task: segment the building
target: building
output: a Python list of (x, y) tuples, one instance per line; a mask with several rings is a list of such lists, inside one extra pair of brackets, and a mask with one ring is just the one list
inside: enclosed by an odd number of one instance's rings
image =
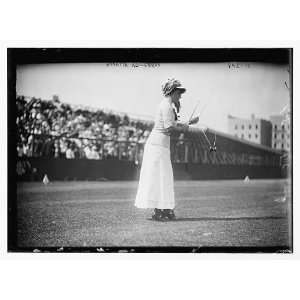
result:
[(289, 151), (291, 146), (290, 129), (290, 122), (286, 122), (283, 115), (274, 115), (270, 117), (270, 118), (272, 125), (272, 148), (281, 150), (285, 150)]
[(242, 139), (269, 147), (271, 147), (272, 139), (272, 126), (271, 122), (266, 120), (255, 118), (254, 114), (252, 114), (250, 119), (243, 119), (231, 116), (230, 114), (228, 117), (228, 130), (229, 134)]

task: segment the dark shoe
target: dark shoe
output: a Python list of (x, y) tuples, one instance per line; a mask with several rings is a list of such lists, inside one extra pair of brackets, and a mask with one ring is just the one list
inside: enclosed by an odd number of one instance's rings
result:
[(169, 209), (164, 209), (163, 212), (164, 217), (169, 220), (173, 220), (177, 218), (176, 217), (174, 211), (175, 210)]
[(158, 221), (165, 221), (165, 216), (164, 218), (163, 210), (155, 208), (154, 210), (154, 214), (152, 215), (152, 219)]

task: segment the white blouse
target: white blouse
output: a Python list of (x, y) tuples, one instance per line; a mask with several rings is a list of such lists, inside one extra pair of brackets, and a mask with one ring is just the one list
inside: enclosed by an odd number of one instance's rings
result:
[(172, 107), (171, 100), (166, 98), (166, 99), (162, 100), (158, 107), (155, 118), (155, 124), (153, 129), (148, 139), (147, 143), (152, 145), (156, 145), (168, 148), (169, 150), (170, 146), (170, 134), (167, 129), (171, 126), (176, 126), (176, 124), (174, 112)]

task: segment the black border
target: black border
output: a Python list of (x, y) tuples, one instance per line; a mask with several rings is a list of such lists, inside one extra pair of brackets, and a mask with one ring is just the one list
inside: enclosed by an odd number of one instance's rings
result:
[(200, 48), (110, 48), (8, 48), (8, 53), (11, 57), (14, 64), (20, 64), (61, 63), (73, 63), (104, 62), (154, 62), (158, 63), (167, 62), (177, 63), (182, 62), (256, 62), (262, 62), (276, 64), (288, 64), (290, 61), (290, 54), (293, 48)]
[[(7, 171), (8, 181), (8, 211), (7, 250), (10, 252), (72, 252), (105, 253), (109, 252), (113, 253), (117, 252), (160, 253), (293, 253), (293, 48), (7, 48), (7, 112), (8, 116), (7, 123), (8, 128), (7, 133), (8, 167)], [(17, 246), (17, 218), (16, 199), (17, 183), (15, 170), (17, 153), (16, 152), (16, 126), (15, 122), (16, 108), (15, 104), (16, 92), (16, 69), (18, 65), (27, 64), (58, 63), (90, 63), (98, 62), (117, 63), (128, 62), (167, 63), (218, 62), (260, 62), (274, 64), (289, 64), (291, 75), (290, 89), (291, 101), (291, 155), (291, 176), (292, 218), (291, 230), (292, 234), (292, 243), (291, 248), (287, 245), (275, 247), (158, 247), (105, 247), (101, 248), (89, 247), (68, 247), (64, 248), (42, 247), (37, 249), (33, 248), (22, 248)]]

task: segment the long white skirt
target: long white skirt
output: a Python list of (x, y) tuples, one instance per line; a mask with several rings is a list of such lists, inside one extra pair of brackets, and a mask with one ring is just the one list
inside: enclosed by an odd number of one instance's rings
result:
[(142, 163), (138, 188), (135, 202), (135, 206), (139, 208), (173, 209), (175, 207), (174, 192), (174, 186), (173, 171), (170, 156), (170, 151), (168, 148), (147, 143), (146, 142)]

